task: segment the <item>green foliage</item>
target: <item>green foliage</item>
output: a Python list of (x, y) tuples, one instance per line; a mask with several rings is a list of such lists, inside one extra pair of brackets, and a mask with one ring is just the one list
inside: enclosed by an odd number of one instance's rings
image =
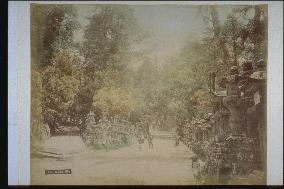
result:
[[(80, 47), (86, 59), (84, 66), (84, 72), (85, 84), (77, 95), (76, 106), (80, 113), (82, 118), (86, 116), (91, 109), (94, 110), (98, 120), (102, 115), (102, 113), (119, 114), (131, 113), (126, 109), (130, 108), (122, 104), (118, 105), (116, 100), (111, 97), (110, 102), (114, 103), (120, 107), (127, 108), (121, 112), (118, 110), (108, 110), (102, 103), (105, 99), (99, 94), (104, 94), (105, 89), (110, 87), (110, 92), (118, 93), (123, 96), (122, 91), (114, 91), (124, 85), (127, 81), (125, 77), (128, 72), (127, 64), (131, 56), (127, 50), (130, 44), (134, 42), (137, 38), (139, 33), (139, 28), (136, 23), (132, 10), (126, 6), (96, 5), (93, 16), (89, 17), (89, 22), (84, 31), (84, 42)], [(97, 93), (98, 101), (95, 107), (90, 106), (93, 102), (93, 95)]]
[[(129, 48), (139, 43), (144, 36), (130, 7), (123, 5), (94, 5), (94, 11), (86, 27), (80, 26), (77, 21), (76, 10), (73, 5), (44, 5), (32, 4), (31, 8), (32, 86), (32, 128), (41, 127), (45, 122), (51, 129), (51, 134), (55, 133), (58, 126), (70, 125), (77, 126), (81, 129), (86, 128), (87, 122), (86, 118), (89, 112), (93, 110), (96, 121), (104, 115), (111, 119), (117, 115), (128, 119), (135, 125), (143, 120), (154, 121), (162, 127), (172, 127), (185, 124), (194, 118), (211, 111), (210, 100), (207, 89), (209, 73), (216, 72), (217, 80), (226, 75), (232, 65), (240, 66), (245, 59), (267, 59), (267, 6), (238, 6), (229, 14), (224, 23), (220, 23), (217, 6), (202, 7), (207, 28), (202, 38), (198, 39), (189, 39), (179, 53), (172, 57), (162, 66), (142, 51), (138, 52)], [(75, 44), (73, 40), (73, 32), (79, 28), (84, 30), (84, 41)]]
[(32, 65), (38, 68), (43, 68), (49, 65), (54, 53), (57, 49), (60, 44), (65, 44), (65, 46), (61, 45), (62, 48), (66, 47), (66, 45), (71, 43), (72, 39), (73, 31), (78, 27), (78, 23), (74, 19), (75, 15), (75, 11), (73, 5), (57, 5), (31, 4), (31, 43)]
[(100, 109), (103, 114), (104, 115), (109, 118), (113, 118), (114, 116), (129, 117), (130, 113), (134, 110), (135, 106), (135, 102), (132, 97), (128, 92), (123, 89), (117, 88), (101, 88), (94, 97), (94, 104), (93, 102), (94, 107), (96, 107)]
[[(121, 75), (123, 75), (122, 71), (126, 68), (122, 61), (126, 55), (126, 51), (130, 44), (135, 39), (134, 36), (137, 36), (139, 27), (137, 26), (131, 9), (125, 6), (98, 5), (95, 10), (95, 14), (90, 19), (90, 21), (85, 30), (84, 35), (85, 40), (83, 47), (87, 63), (85, 71), (86, 79), (89, 83), (90, 88), (94, 91), (106, 85), (110, 86), (119, 85), (122, 81)], [(96, 78), (96, 84), (92, 81)]]
[[(125, 6), (117, 5), (119, 6), (103, 5), (96, 6), (95, 14), (90, 18), (90, 22), (85, 31), (84, 36), (86, 40), (85, 44), (87, 48), (86, 57), (96, 57), (96, 60), (102, 60), (106, 61), (106, 62), (97, 62), (97, 64), (106, 64), (108, 59), (109, 59), (118, 52), (123, 50), (128, 47), (130, 43), (134, 40), (133, 36), (137, 33), (139, 28), (136, 24), (136, 21), (133, 15), (132, 10)], [(107, 65), (99, 65), (103, 67)]]
[(52, 60), (52, 64), (45, 69), (43, 73), (43, 93), (44, 97), (43, 102), (43, 108), (44, 122), (50, 126), (52, 135), (56, 132), (57, 127), (61, 124), (65, 125), (67, 121), (70, 117), (68, 113), (74, 102), (75, 96), (78, 92), (80, 86), (83, 81), (82, 73), (79, 66), (80, 65), (80, 61), (79, 57), (74, 55), (73, 51), (71, 49), (67, 49), (58, 52)]
[[(209, 73), (216, 72), (218, 80), (227, 75), (229, 68), (233, 65), (240, 66), (244, 60), (251, 59), (255, 62), (260, 59), (265, 59), (267, 52), (267, 7), (263, 6), (242, 6), (235, 8), (231, 14), (229, 14), (224, 24), (220, 23), (217, 9), (214, 6), (204, 10), (208, 15), (206, 20), (208, 25), (207, 32), (202, 39), (188, 41), (179, 54), (171, 59), (163, 68), (161, 80), (164, 81), (158, 86), (164, 86), (160, 95), (164, 98), (166, 103), (172, 103), (181, 102), (178, 110), (183, 111), (185, 108), (188, 120), (191, 120), (193, 116), (198, 116), (211, 111), (210, 98), (208, 93)], [(159, 106), (167, 110), (166, 115), (170, 106)]]

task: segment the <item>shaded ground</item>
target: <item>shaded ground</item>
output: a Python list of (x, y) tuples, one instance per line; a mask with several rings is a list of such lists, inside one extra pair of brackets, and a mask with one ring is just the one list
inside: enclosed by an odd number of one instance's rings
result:
[[(181, 144), (175, 148), (173, 139), (159, 138), (153, 138), (154, 149), (148, 149), (147, 141), (143, 146), (142, 151), (139, 151), (137, 143), (127, 147), (107, 152), (103, 150), (95, 151), (88, 150), (79, 154), (75, 155), (64, 160), (58, 160), (51, 158), (31, 158), (31, 184), (50, 185), (102, 185), (104, 184), (109, 185), (123, 185), (127, 184), (134, 185), (183, 185), (196, 184), (193, 177), (191, 167), (191, 160), (188, 158), (193, 154), (183, 145)], [(72, 174), (66, 175), (44, 175), (46, 169), (72, 169)]]

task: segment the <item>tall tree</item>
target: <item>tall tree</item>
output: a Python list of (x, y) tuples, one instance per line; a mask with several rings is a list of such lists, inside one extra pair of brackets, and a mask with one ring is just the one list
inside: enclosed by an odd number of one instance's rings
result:
[(43, 70), (47, 66), (50, 64), (52, 57), (54, 52), (56, 52), (55, 46), (55, 42), (60, 40), (58, 39), (63, 37), (64, 42), (71, 41), (73, 35), (73, 31), (78, 27), (78, 23), (75, 20), (76, 11), (72, 5), (50, 5), (36, 4), (32, 4), (31, 9), (31, 45), (32, 65), (36, 68)]
[[(127, 60), (126, 58), (128, 54), (127, 50), (130, 44), (135, 41), (139, 33), (139, 28), (133, 15), (132, 9), (121, 5), (116, 6), (106, 5), (96, 5), (93, 15), (89, 19), (89, 23), (86, 27), (84, 34), (83, 52), (86, 59), (84, 70), (85, 84), (77, 97), (77, 102), (81, 102), (85, 101), (87, 103), (80, 104), (81, 117), (86, 117), (87, 113), (92, 109), (93, 96), (103, 87), (121, 87), (123, 82), (125, 73), (127, 70)], [(100, 115), (100, 112), (96, 111), (96, 115)]]
[(237, 66), (239, 65), (238, 59), (241, 52), (240, 39), (240, 35), (242, 27), (238, 21), (236, 15), (232, 14), (229, 14), (224, 24), (223, 34), (226, 39), (227, 45), (229, 48), (229, 53), (232, 60), (232, 65)]
[(210, 11), (212, 24), (213, 30), (213, 36), (216, 41), (217, 45), (217, 47), (220, 51), (221, 61), (222, 59), (222, 64), (225, 68), (227, 72), (229, 71), (230, 67), (229, 59), (229, 55), (228, 50), (225, 44), (226, 43), (225, 39), (222, 34), (222, 27), (219, 20), (219, 17), (216, 5), (212, 5), (211, 7), (210, 5)]
[[(63, 76), (70, 75), (69, 76), (75, 73), (70, 73), (68, 66), (59, 61), (66, 61), (63, 57), (63, 49), (70, 48), (72, 45), (73, 32), (78, 27), (78, 23), (75, 20), (75, 10), (72, 5), (54, 5), (32, 4), (31, 9), (31, 39), (32, 81), (31, 85), (32, 87), (32, 96), (31, 107), (32, 117), (31, 121), (33, 133), (35, 127), (41, 130), (46, 123), (50, 126), (53, 135), (57, 123), (56, 116), (52, 117), (55, 119), (50, 119), (50, 110), (53, 114), (57, 106), (59, 106), (58, 95), (62, 99), (66, 97), (66, 93), (62, 90), (69, 87), (64, 81), (68, 78), (62, 79)], [(71, 84), (76, 86), (76, 82), (72, 83), (73, 80), (72, 75), (70, 80)], [(63, 66), (59, 73), (58, 65)], [(56, 89), (62, 88), (57, 92)], [(74, 60), (67, 60), (72, 62)]]
[[(120, 74), (116, 73), (126, 68), (122, 64), (121, 60), (122, 56), (122, 53), (126, 51), (130, 44), (133, 40), (134, 34), (137, 34), (139, 28), (136, 23), (132, 10), (125, 6), (98, 5), (95, 10), (95, 14), (90, 18), (90, 21), (86, 28), (84, 35), (85, 41), (84, 45), (85, 53), (87, 60), (86, 72), (85, 72), (87, 81), (90, 85), (93, 92), (97, 89), (101, 88), (104, 84), (105, 81), (113, 80), (118, 82), (115, 83), (120, 83), (121, 79)], [(105, 72), (108, 73), (109, 78), (104, 80)], [(96, 80), (96, 82), (92, 81)]]
[(72, 125), (72, 118), (69, 114), (70, 109), (74, 103), (76, 94), (77, 94), (81, 85), (83, 81), (82, 73), (80, 67), (80, 58), (74, 55), (70, 49), (66, 49), (56, 53), (56, 55), (52, 60), (52, 64), (45, 69), (43, 73), (43, 96), (44, 94), (43, 103), (43, 113), (44, 123), (48, 123), (52, 135), (56, 134), (60, 134), (59, 127), (62, 126)]

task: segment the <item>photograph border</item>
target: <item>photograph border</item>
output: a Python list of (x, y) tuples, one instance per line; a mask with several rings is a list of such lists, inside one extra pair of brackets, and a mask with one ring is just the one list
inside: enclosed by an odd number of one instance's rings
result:
[(268, 4), (269, 23), (268, 24), (268, 65), (267, 98), (267, 185), (283, 185), (283, 10), (283, 2), (256, 1), (252, 2), (242, 1), (229, 1), (225, 2), (215, 1), (210, 2), (208, 1), (199, 2), (195, 1), (190, 2), (178, 1), (180, 2), (166, 1), (163, 2), (159, 1), (146, 2), (138, 1), (118, 1), (114, 2), (106, 1), (93, 2), (63, 1), (26, 1), (22, 2), (16, 1), (10, 1), (8, 8), (9, 20), (8, 31), (9, 35), (8, 40), (8, 76), (8, 110), (9, 108), (8, 126), (8, 184), (13, 185), (30, 185), (30, 103), (30, 65), (31, 61), (30, 54), (30, 3), (57, 4), (55, 3), (66, 4), (144, 4), (150, 5), (155, 4), (188, 4), (192, 5), (211, 4)]

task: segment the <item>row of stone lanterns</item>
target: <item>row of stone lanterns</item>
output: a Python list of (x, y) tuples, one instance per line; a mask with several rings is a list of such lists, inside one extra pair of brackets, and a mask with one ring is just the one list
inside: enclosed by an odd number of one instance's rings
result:
[[(255, 167), (262, 169), (265, 173), (266, 157), (266, 75), (265, 64), (263, 60), (261, 60), (254, 64), (250, 61), (245, 62), (239, 71), (238, 66), (232, 66), (229, 74), (227, 77), (223, 77), (219, 83), (219, 88), (215, 86), (216, 84), (215, 78), (217, 77), (215, 73), (210, 74), (211, 83), (210, 91), (213, 96), (213, 121), (212, 128), (213, 134), (212, 141), (219, 142), (228, 140), (228, 138), (232, 139), (235, 137), (243, 137), (255, 139), (257, 142), (257, 146), (255, 146), (257, 154), (254, 154), (254, 160), (258, 165)], [(235, 162), (231, 162), (231, 164), (235, 164)]]

